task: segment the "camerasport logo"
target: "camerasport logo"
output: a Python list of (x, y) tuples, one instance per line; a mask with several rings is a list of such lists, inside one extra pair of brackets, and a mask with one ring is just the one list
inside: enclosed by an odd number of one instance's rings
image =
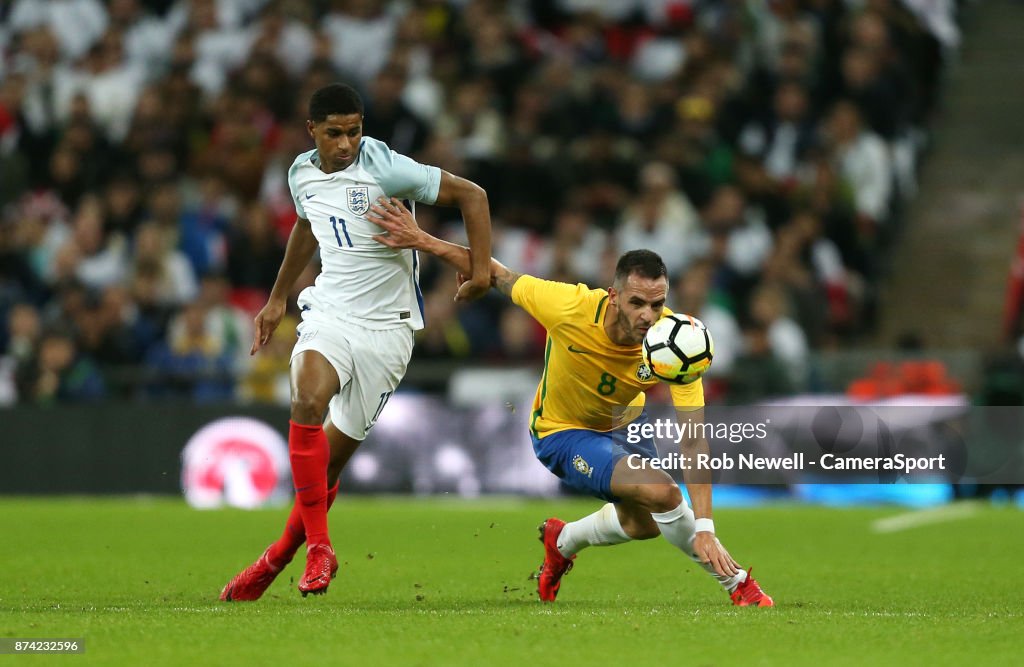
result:
[(226, 417), (205, 425), (190, 438), (182, 452), (182, 488), (186, 501), (193, 507), (207, 509), (228, 506), (250, 509), (284, 502), (289, 498), (290, 466), (286, 440), (275, 430), (261, 421), (246, 417)]

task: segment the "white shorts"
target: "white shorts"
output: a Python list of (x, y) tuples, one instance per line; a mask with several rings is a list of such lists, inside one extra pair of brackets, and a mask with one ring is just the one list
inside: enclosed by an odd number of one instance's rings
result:
[(298, 339), (292, 351), (291, 359), (301, 352), (312, 350), (321, 353), (335, 368), (340, 380), (340, 391), (331, 400), (329, 406), (330, 419), (339, 430), (355, 440), (363, 440), (378, 418), (388, 400), (397, 388), (406, 370), (414, 344), (414, 332), (406, 326), (383, 330), (368, 329), (353, 323), (304, 311), (303, 320), (297, 328)]

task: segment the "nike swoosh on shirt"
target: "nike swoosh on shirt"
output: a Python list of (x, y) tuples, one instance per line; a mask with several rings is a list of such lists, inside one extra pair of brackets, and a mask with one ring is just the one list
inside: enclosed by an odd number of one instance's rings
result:
[(590, 354), (590, 352), (585, 350), (575, 349), (573, 345), (571, 343), (568, 347), (568, 351), (579, 354)]
[(305, 197), (307, 200), (311, 199), (316, 196), (315, 192), (314, 194), (306, 194)]

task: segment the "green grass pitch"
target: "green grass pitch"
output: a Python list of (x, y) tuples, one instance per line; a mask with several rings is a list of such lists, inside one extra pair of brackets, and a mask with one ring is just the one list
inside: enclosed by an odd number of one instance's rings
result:
[(712, 580), (663, 540), (585, 550), (565, 580), (557, 604), (540, 604), (529, 576), (542, 559), (535, 526), (550, 513), (572, 519), (598, 508), (597, 501), (341, 499), (331, 513), (331, 530), (343, 567), (326, 596), (302, 598), (294, 588), (303, 560), (301, 554), (257, 603), (221, 603), (216, 599), (222, 585), (279, 534), (287, 510), (195, 512), (176, 499), (0, 499), (0, 632), (9, 637), (84, 637), (86, 654), (0, 660), (89, 665), (592, 665), (995, 665), (1022, 664), (1024, 610), (1019, 585), (1024, 538), (1024, 513), (1011, 508), (983, 506), (967, 518), (889, 533), (873, 532), (872, 523), (904, 509), (830, 509), (790, 506), (716, 511), (720, 537), (741, 563), (748, 564), (779, 606), (770, 610), (733, 608)]

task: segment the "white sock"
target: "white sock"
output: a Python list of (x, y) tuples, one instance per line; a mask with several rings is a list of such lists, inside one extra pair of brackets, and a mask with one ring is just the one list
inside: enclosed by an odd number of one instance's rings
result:
[(684, 499), (679, 506), (672, 510), (661, 513), (652, 513), (652, 517), (657, 523), (662, 534), (667, 541), (681, 550), (710, 574), (730, 593), (741, 583), (746, 580), (746, 571), (741, 569), (736, 575), (726, 576), (717, 574), (710, 563), (702, 563), (693, 550), (693, 545), (695, 538), (695, 529), (694, 514)]
[(609, 503), (594, 513), (578, 520), (566, 524), (559, 535), (557, 542), (558, 551), (567, 559), (587, 546), (603, 546), (624, 543), (632, 539), (624, 532), (619, 522), (616, 509), (613, 504)]

